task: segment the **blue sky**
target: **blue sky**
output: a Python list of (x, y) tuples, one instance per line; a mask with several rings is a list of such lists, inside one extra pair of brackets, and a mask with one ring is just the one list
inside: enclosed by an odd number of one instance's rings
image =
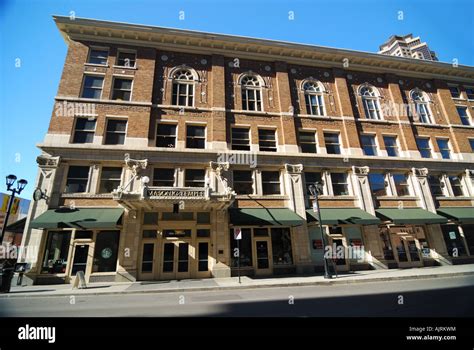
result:
[[(34, 0), (26, 1), (0, 0), (0, 193), (5, 191), (3, 179), (10, 172), (30, 181), (22, 196), (30, 199), (37, 173), (36, 157), (40, 152), (35, 145), (42, 140), (47, 130), (67, 48), (52, 19), (52, 14), (69, 15), (73, 10), (76, 17), (81, 17), (231, 34), (304, 43), (372, 52), (391, 35), (412, 33), (418, 35), (436, 51), (441, 61), (450, 62), (456, 58), (460, 64), (474, 66), (474, 2), (470, 0), (442, 1), (438, 0), (418, 0), (400, 1), (380, 0), (336, 1), (306, 0), (264, 1), (252, 0), (226, 1), (190, 0), (186, 1), (138, 0), (129, 1), (107, 0)], [(184, 20), (179, 19), (180, 11), (184, 11)], [(294, 20), (289, 19), (290, 10), (294, 15)], [(400, 10), (404, 18), (399, 21)]]

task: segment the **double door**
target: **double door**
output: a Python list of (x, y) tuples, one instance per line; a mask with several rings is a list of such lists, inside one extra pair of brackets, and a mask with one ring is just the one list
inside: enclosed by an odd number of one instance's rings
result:
[(420, 246), (418, 240), (412, 236), (406, 236), (398, 234), (391, 234), (391, 240), (395, 259), (398, 263), (399, 267), (418, 267), (423, 266), (423, 262), (420, 253)]

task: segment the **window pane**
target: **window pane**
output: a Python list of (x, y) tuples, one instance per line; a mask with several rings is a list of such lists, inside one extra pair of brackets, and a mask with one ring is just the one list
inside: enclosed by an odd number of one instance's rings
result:
[(135, 67), (136, 55), (135, 53), (124, 52), (120, 52), (119, 50), (117, 61), (117, 65), (125, 67)]
[(67, 193), (78, 193), (85, 192), (87, 185), (89, 173), (89, 166), (70, 166), (68, 172), (65, 191)]
[(108, 50), (104, 50), (92, 49), (90, 51), (89, 59), (88, 63), (95, 64), (106, 65), (107, 63), (108, 54)]
[(347, 174), (345, 173), (331, 173), (331, 177), (334, 195), (338, 196), (339, 195), (349, 195), (347, 180)]
[(395, 174), (394, 173), (393, 178), (395, 184), (396, 190), (398, 196), (409, 196), (410, 194), (409, 189), (407, 176), (403, 174)]
[(144, 224), (151, 225), (157, 225), (158, 223), (158, 213), (154, 212), (145, 212), (144, 215)]
[(258, 130), (259, 140), (259, 149), (262, 151), (276, 152), (276, 145), (275, 130), (261, 129)]
[(175, 178), (175, 169), (166, 168), (155, 168), (153, 174), (153, 186), (168, 187), (172, 187), (174, 186)]
[(317, 153), (316, 141), (315, 134), (314, 132), (300, 132), (299, 134), (301, 151), (304, 153)]
[(272, 228), (271, 231), (272, 248), (273, 258), (273, 265), (293, 265), (292, 253), (291, 240), (290, 230), (287, 228)]
[(429, 143), (429, 139), (427, 138), (417, 138), (416, 141), (419, 151), (423, 159), (424, 158), (430, 158), (432, 157), (431, 153), (431, 149)]
[(157, 129), (157, 133), (156, 146), (159, 147), (170, 147), (174, 148), (176, 145), (176, 125), (170, 124), (158, 124)]
[(444, 184), (441, 181), (439, 176), (429, 176), (428, 179), (431, 191), (433, 196), (444, 196), (443, 187)]
[(363, 135), (361, 136), (363, 151), (364, 149), (364, 154), (369, 156), (373, 156), (377, 155), (376, 143), (375, 142), (375, 137), (371, 135)]
[(385, 176), (384, 174), (378, 173), (370, 173), (369, 176), (369, 182), (372, 193), (375, 196), (384, 196), (386, 195)]
[(385, 136), (383, 137), (385, 146), (387, 153), (388, 156), (398, 157), (399, 156), (398, 147), (395, 136)]
[(99, 99), (101, 96), (102, 87), (103, 83), (103, 77), (87, 76), (85, 76), (84, 79), (82, 96), (80, 97), (86, 98), (90, 98)]
[(449, 159), (451, 158), (450, 154), (449, 141), (446, 139), (437, 139), (437, 143), (441, 154), (443, 159)]
[(243, 128), (232, 128), (232, 149), (235, 150), (250, 150), (250, 148), (249, 129)]
[(253, 185), (252, 172), (250, 171), (233, 171), (233, 188), (237, 194), (253, 194)]
[(195, 148), (204, 149), (205, 147), (205, 127), (203, 126), (194, 126), (188, 125), (187, 128), (187, 132), (186, 147), (189, 148)]
[(280, 187), (279, 172), (262, 172), (262, 180), (263, 194), (265, 195), (280, 194)]
[(100, 231), (97, 235), (95, 246), (95, 250), (93, 266), (93, 272), (112, 272), (116, 271), (118, 253), (119, 235), (120, 231)]
[(339, 142), (339, 134), (337, 133), (324, 133), (324, 138), (325, 142), (326, 150), (328, 154), (340, 154), (341, 152)]
[(120, 100), (129, 101), (131, 96), (132, 79), (127, 79), (115, 78), (114, 81), (112, 100)]
[(306, 172), (304, 173), (305, 177), (306, 190), (308, 195), (312, 195), (311, 194), (309, 190), (309, 186), (314, 185), (316, 182), (321, 183), (322, 183), (321, 173), (317, 172)]
[(460, 177), (456, 176), (449, 176), (449, 179), (453, 193), (454, 196), (459, 197), (457, 196), (462, 196), (464, 195), (461, 181)]
[(460, 96), (460, 92), (458, 87), (456, 86), (450, 86), (449, 89), (452, 97), (455, 98), (459, 98)]
[(101, 176), (99, 192), (102, 193), (110, 193), (120, 185), (121, 181), (122, 168), (118, 167), (103, 167), (102, 169)]
[(143, 245), (142, 264), (142, 272), (152, 272), (153, 268), (154, 245), (153, 243), (152, 243), (147, 243)]
[(461, 124), (464, 125), (471, 125), (469, 117), (467, 113), (467, 109), (466, 107), (458, 106), (456, 108), (461, 121)]
[(198, 271), (208, 271), (208, 260), (209, 244), (206, 242), (199, 242), (198, 245)]
[(71, 237), (71, 231), (49, 231), (48, 235), (43, 262), (41, 270), (42, 273), (48, 273), (52, 274), (59, 273), (65, 273), (68, 260), (68, 256)]
[(210, 213), (208, 212), (198, 212), (197, 215), (197, 223), (200, 224), (210, 224)]
[(185, 186), (188, 187), (204, 187), (205, 172), (204, 170), (196, 169), (186, 169), (185, 172)]

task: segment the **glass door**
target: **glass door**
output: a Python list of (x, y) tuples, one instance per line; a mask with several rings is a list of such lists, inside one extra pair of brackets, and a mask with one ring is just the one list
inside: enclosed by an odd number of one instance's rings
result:
[(190, 278), (190, 254), (189, 243), (184, 241), (175, 241), (173, 242), (165, 242), (163, 245), (163, 256), (161, 276), (162, 279), (179, 279)]
[(209, 241), (205, 240), (207, 241), (198, 241), (197, 246), (197, 276), (200, 277), (210, 277), (209, 256), (209, 248), (210, 246)]
[(153, 280), (155, 273), (155, 243), (143, 243), (142, 250), (142, 255), (141, 264), (139, 268), (139, 272), (140, 280)]
[(269, 250), (271, 249), (271, 247), (269, 239), (255, 239), (255, 252), (256, 258), (255, 256), (256, 266), (256, 275), (272, 274), (272, 257)]
[(74, 254), (72, 266), (70, 275), (71, 277), (75, 277), (78, 271), (83, 271), (85, 276), (87, 269), (87, 264), (89, 253), (89, 244), (76, 244), (74, 247)]

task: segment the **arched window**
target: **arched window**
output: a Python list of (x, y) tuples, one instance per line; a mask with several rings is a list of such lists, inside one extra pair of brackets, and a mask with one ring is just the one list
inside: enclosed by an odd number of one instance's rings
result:
[(432, 123), (431, 114), (428, 104), (429, 104), (429, 99), (426, 93), (418, 89), (416, 89), (411, 92), (411, 98), (414, 104), (415, 113), (420, 123), (425, 123), (430, 124)]
[(313, 81), (308, 81), (303, 84), (303, 89), (305, 97), (306, 108), (308, 114), (321, 116), (324, 115), (324, 108), (323, 89), (320, 83)]
[(379, 98), (379, 94), (376, 88), (372, 86), (368, 85), (364, 85), (360, 88), (359, 92), (361, 96), (364, 109), (365, 113), (367, 119), (374, 119), (378, 120), (382, 119), (380, 108)]
[(193, 106), (194, 100), (194, 86), (196, 78), (190, 70), (186, 68), (179, 68), (172, 73), (172, 104), (179, 106)]
[(261, 89), (262, 85), (260, 81), (257, 76), (251, 75), (246, 75), (241, 78), (242, 105), (242, 109), (252, 111), (262, 111), (262, 106)]

